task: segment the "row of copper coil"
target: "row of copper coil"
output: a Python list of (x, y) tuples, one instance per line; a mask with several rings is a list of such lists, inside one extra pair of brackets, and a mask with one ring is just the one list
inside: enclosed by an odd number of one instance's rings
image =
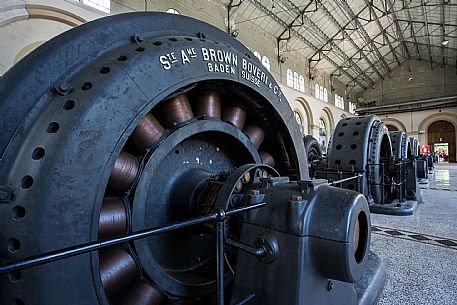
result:
[[(245, 126), (247, 114), (246, 108), (240, 103), (235, 103), (222, 110), (220, 94), (216, 91), (205, 90), (198, 91), (190, 103), (187, 94), (180, 94), (164, 101), (158, 107), (160, 122), (151, 112), (142, 118), (130, 136), (128, 144), (130, 148), (129, 153), (122, 151), (116, 160), (109, 179), (108, 188), (112, 194), (124, 193), (133, 187), (140, 170), (140, 162), (136, 154), (142, 154), (148, 149), (159, 143), (165, 134), (165, 129), (186, 123), (195, 117), (197, 118), (222, 120), (242, 130), (250, 140), (255, 148), (259, 149), (265, 138), (265, 130), (259, 126), (251, 124)], [(111, 304), (136, 305), (190, 305), (189, 300), (167, 300), (165, 295), (146, 281), (140, 278), (140, 270), (134, 258), (129, 251), (127, 244), (109, 248), (99, 252), (100, 270), (101, 281), (107, 297), (116, 300)], [(122, 198), (118, 197), (106, 197), (102, 205), (99, 220), (99, 238), (103, 239), (118, 236), (128, 232), (128, 219), (127, 208)], [(271, 166), (275, 164), (273, 156), (266, 152), (260, 151), (259, 153), (264, 163)]]
[[(221, 99), (219, 93), (215, 91), (199, 91), (193, 100), (192, 107), (186, 94), (181, 94), (162, 102), (160, 106), (162, 117), (162, 121), (168, 126), (172, 126), (184, 123), (195, 117), (209, 118), (214, 119), (220, 119), (242, 130), (250, 140), (256, 149), (259, 149), (265, 138), (265, 130), (261, 127), (253, 124), (245, 125), (247, 114), (246, 108), (241, 103), (235, 103), (225, 108), (221, 112)], [(147, 149), (152, 147), (162, 139), (165, 133), (165, 129), (159, 121), (155, 118), (153, 114), (149, 113), (142, 118), (134, 130), (129, 139), (129, 143), (136, 152), (143, 152)], [(131, 188), (139, 171), (139, 163), (138, 158), (131, 154), (122, 151), (116, 161), (110, 177), (108, 186), (112, 190), (120, 192), (124, 192)], [(275, 167), (275, 162), (274, 158), (269, 152), (259, 151), (263, 163)]]
[[(126, 305), (160, 305), (166, 299), (166, 295), (159, 291), (146, 281), (139, 277), (140, 272), (135, 260), (126, 246), (122, 245), (108, 248), (99, 252), (100, 277), (106, 296), (110, 299), (115, 298), (113, 304)], [(114, 237), (127, 233), (128, 227), (128, 220), (126, 206), (122, 198), (116, 197), (105, 197), (101, 209), (99, 220), (99, 239)], [(180, 304), (184, 305), (191, 304), (186, 300), (175, 300), (171, 299), (166, 301), (166, 305)]]
[[(117, 295), (115, 304), (150, 305), (159, 305), (165, 297), (164, 294), (153, 287), (145, 281), (139, 278), (140, 272), (135, 260), (129, 252), (125, 245), (121, 245), (108, 248), (99, 252), (100, 278), (107, 297), (110, 298)], [(128, 224), (127, 207), (122, 198), (116, 197), (105, 197), (102, 205), (99, 220), (99, 239), (111, 238), (127, 233), (128, 229)]]

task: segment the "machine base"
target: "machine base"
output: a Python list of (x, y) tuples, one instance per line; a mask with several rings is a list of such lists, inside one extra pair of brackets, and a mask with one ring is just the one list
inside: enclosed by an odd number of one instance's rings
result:
[(370, 213), (380, 214), (393, 215), (402, 216), (406, 216), (413, 215), (416, 210), (417, 210), (418, 206), (418, 201), (408, 200), (401, 203), (396, 199), (392, 203), (386, 204), (374, 204), (370, 205)]
[(385, 266), (380, 257), (374, 253), (370, 251), (369, 255), (367, 268), (360, 281), (355, 284), (355, 288), (357, 293), (357, 305), (372, 305), (377, 304), (379, 298), (385, 282), (386, 275), (386, 271)]
[(418, 179), (418, 183), (421, 184), (428, 184), (429, 183), (429, 179), (427, 178), (423, 179), (425, 178), (420, 178), (422, 179)]

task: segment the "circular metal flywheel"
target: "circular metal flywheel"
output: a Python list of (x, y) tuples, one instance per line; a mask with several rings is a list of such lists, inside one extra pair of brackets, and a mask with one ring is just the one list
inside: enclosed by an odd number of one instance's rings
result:
[(411, 152), (411, 147), (408, 135), (405, 132), (401, 131), (391, 131), (393, 132), (389, 132), (392, 144), (392, 151), (395, 158), (400, 161), (400, 160), (404, 160), (411, 159), (412, 151)]
[(417, 139), (412, 137), (410, 137), (409, 140), (411, 148), (412, 159), (413, 158), (415, 158), (419, 156), (419, 143)]
[(310, 135), (307, 135), (303, 138), (305, 150), (307, 154), (308, 161), (309, 163), (317, 160), (322, 159), (323, 154), (320, 146), (318, 142), (314, 137)]
[[(18, 260), (25, 257), (202, 215), (206, 210), (193, 204), (197, 191), (206, 190), (207, 197), (215, 195), (204, 187), (221, 184), (228, 173), (247, 163), (267, 164), (293, 179), (308, 179), (307, 164), (299, 129), (292, 112), (277, 83), (251, 52), (232, 37), (209, 25), (183, 16), (157, 13), (130, 13), (102, 18), (68, 31), (39, 47), (5, 74), (0, 81), (1, 136), (0, 141), (0, 186), (11, 187), (14, 197), (0, 207), (0, 260), (5, 261)], [(193, 228), (170, 233), (67, 259), (0, 277), (0, 303), (22, 305), (208, 304), (214, 287), (213, 232), (203, 225)]]
[[(362, 173), (363, 175), (360, 187), (360, 191), (368, 197), (373, 203), (381, 203), (382, 199), (390, 195), (390, 188), (382, 186), (383, 183), (388, 184), (391, 178), (388, 165), (392, 156), (392, 146), (387, 127), (375, 116), (356, 116), (343, 119), (338, 123), (331, 138), (329, 145), (329, 151), (327, 161), (328, 168), (339, 171), (343, 171), (349, 175), (356, 173)], [(355, 189), (357, 184), (353, 181), (343, 183), (343, 188)]]
[(309, 170), (309, 175), (314, 178), (317, 172), (318, 168), (316, 167), (321, 166), (326, 162), (322, 162), (323, 156), (322, 150), (320, 145), (318, 142), (314, 137), (310, 135), (307, 135), (303, 137), (305, 151), (307, 155), (307, 158)]

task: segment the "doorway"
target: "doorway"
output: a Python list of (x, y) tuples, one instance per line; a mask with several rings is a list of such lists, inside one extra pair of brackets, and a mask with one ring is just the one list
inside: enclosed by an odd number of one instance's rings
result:
[(386, 127), (387, 127), (389, 131), (398, 131), (398, 128), (397, 127), (393, 125), (387, 124)]
[(427, 134), (428, 144), (430, 145), (431, 151), (436, 152), (440, 152), (441, 150), (442, 159), (449, 162), (456, 163), (456, 139), (455, 128), (453, 124), (444, 120), (440, 120), (433, 123), (428, 127)]

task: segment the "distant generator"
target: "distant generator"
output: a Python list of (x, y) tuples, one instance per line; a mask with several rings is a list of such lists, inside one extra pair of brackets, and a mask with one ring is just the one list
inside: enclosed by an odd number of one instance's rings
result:
[(327, 158), (311, 164), (311, 175), (316, 178), (328, 179), (332, 181), (342, 181), (333, 185), (360, 192), (365, 195), (370, 205), (370, 212), (397, 215), (412, 215), (417, 208), (419, 189), (417, 183), (417, 152), (410, 143), (411, 141), (407, 134), (401, 131), (390, 132), (381, 120), (374, 115), (350, 117), (343, 119), (338, 123), (330, 139)]

